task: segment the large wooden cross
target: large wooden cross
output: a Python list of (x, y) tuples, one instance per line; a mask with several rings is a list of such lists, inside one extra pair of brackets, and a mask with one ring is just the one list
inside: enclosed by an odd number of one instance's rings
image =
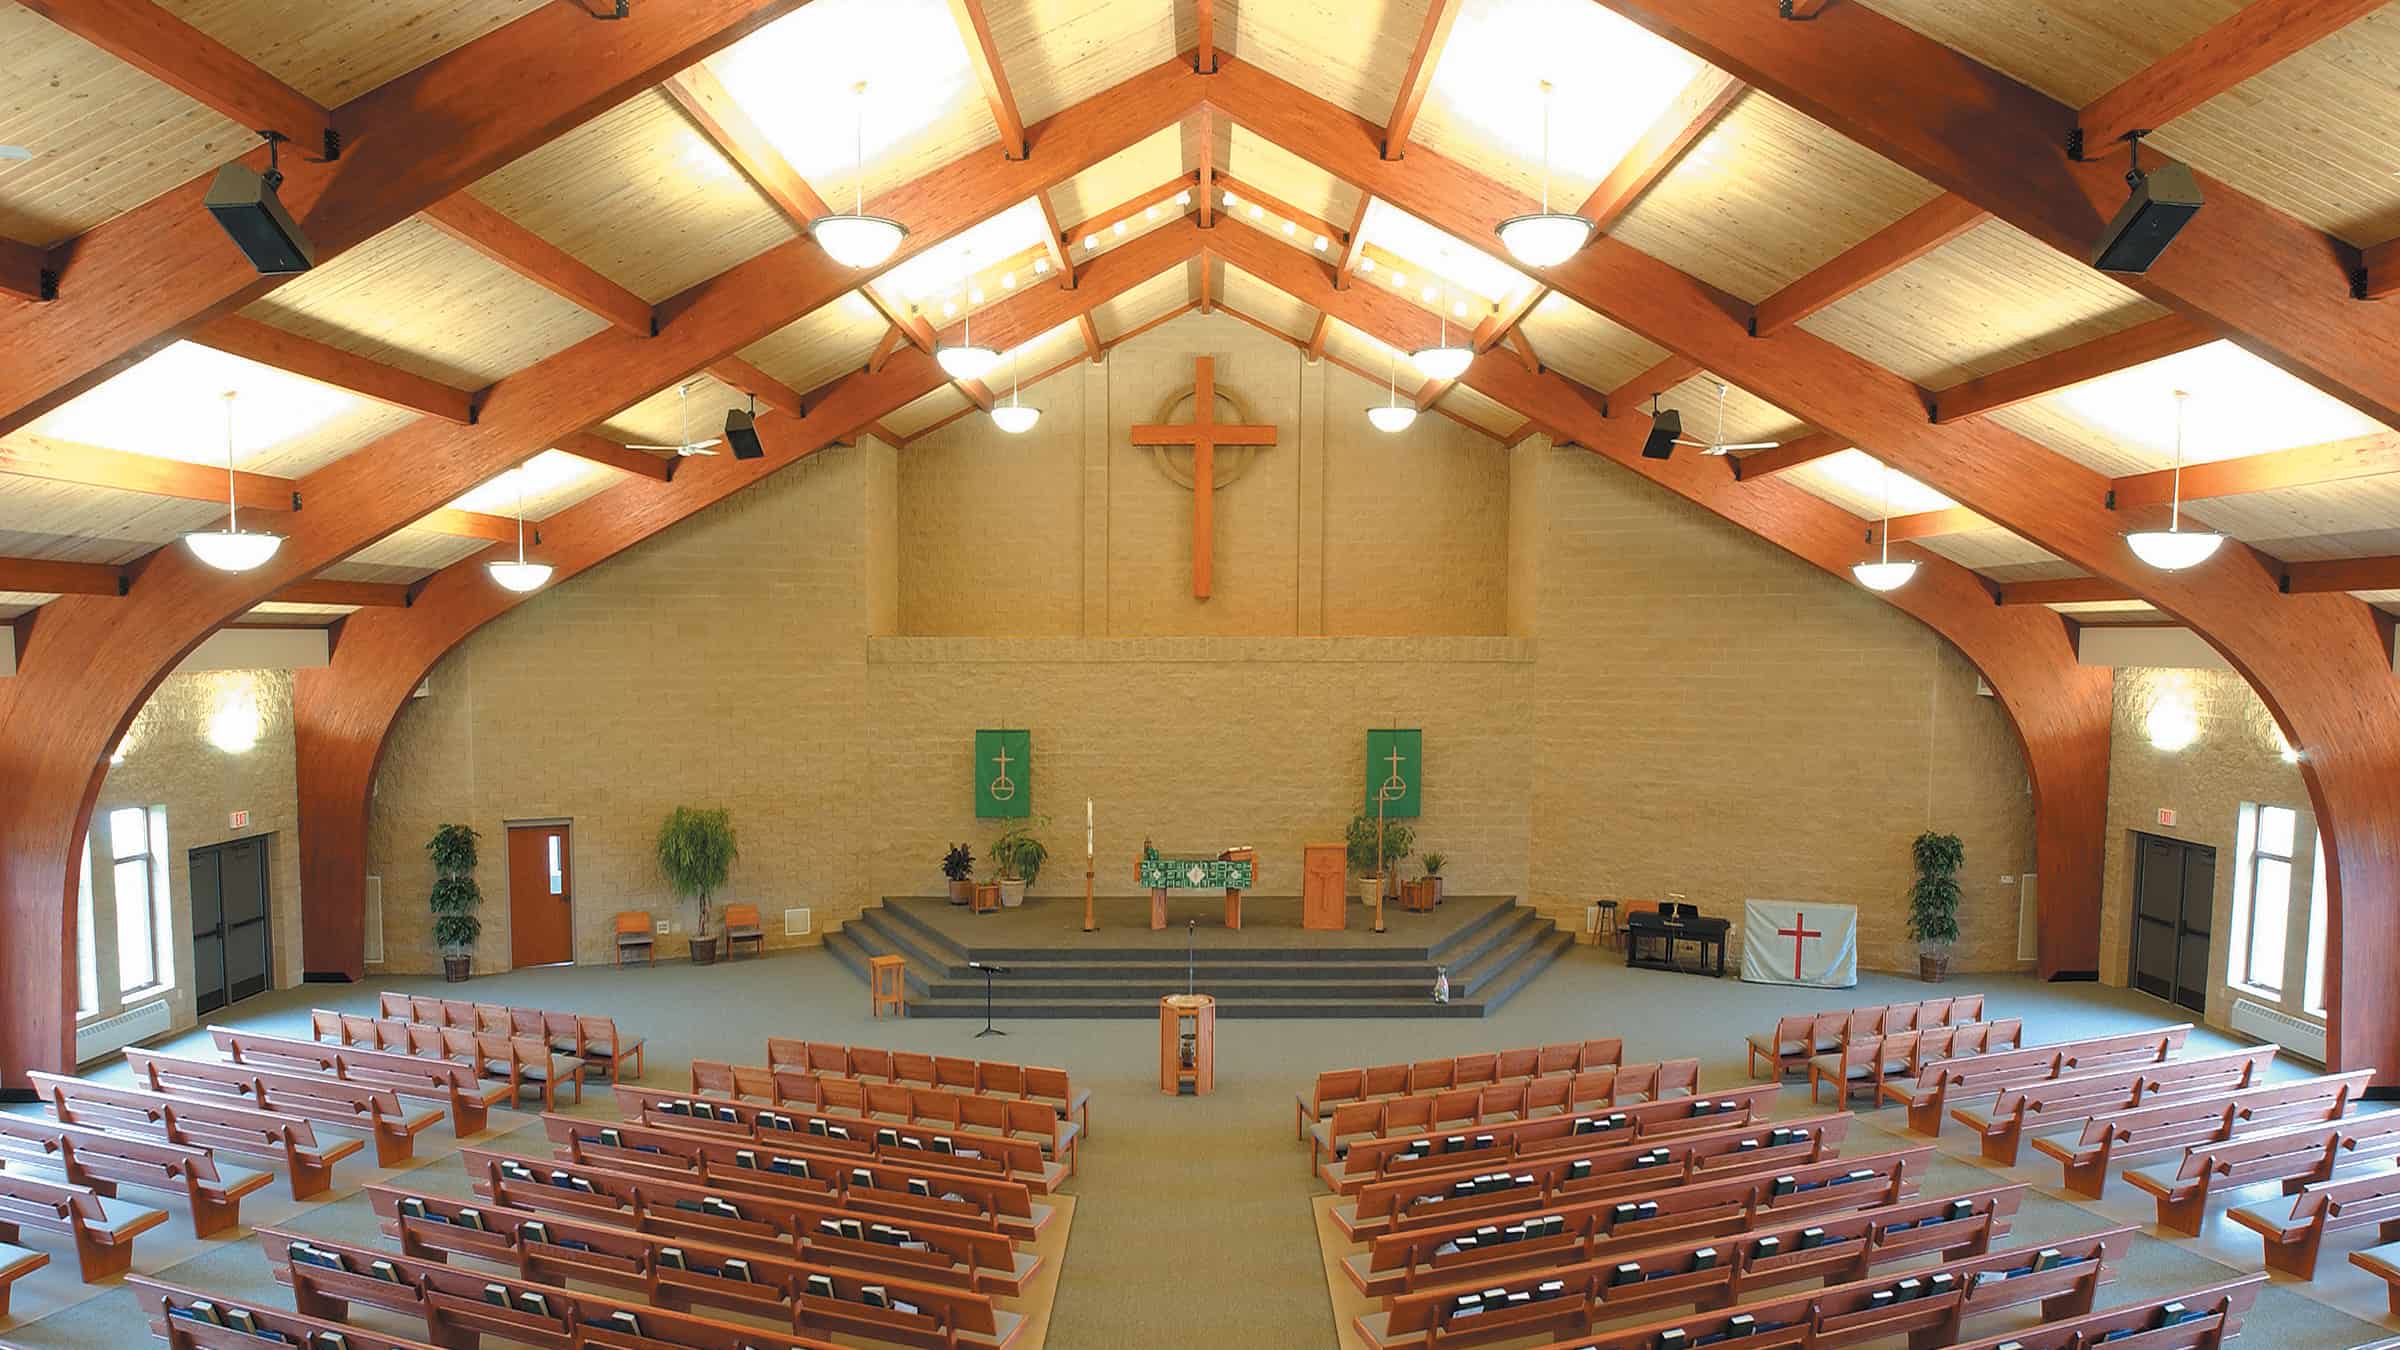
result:
[(1133, 443), (1138, 446), (1191, 446), (1193, 455), (1192, 578), (1194, 598), (1205, 600), (1211, 596), (1213, 564), (1213, 511), (1215, 451), (1218, 446), (1275, 446), (1277, 432), (1273, 425), (1218, 423), (1215, 418), (1215, 386), (1213, 357), (1199, 357), (1195, 358), (1194, 421), (1188, 424), (1145, 424), (1132, 427)]

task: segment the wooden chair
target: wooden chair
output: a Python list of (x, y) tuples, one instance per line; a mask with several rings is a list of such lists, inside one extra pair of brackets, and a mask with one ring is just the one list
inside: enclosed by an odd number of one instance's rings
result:
[(732, 957), (739, 944), (750, 943), (753, 955), (763, 955), (764, 931), (758, 906), (747, 904), (727, 905), (724, 916), (724, 930), (728, 960)]
[(629, 955), (638, 955), (644, 964), (654, 963), (654, 922), (647, 911), (623, 911), (615, 916), (615, 964), (621, 966), (625, 964)]

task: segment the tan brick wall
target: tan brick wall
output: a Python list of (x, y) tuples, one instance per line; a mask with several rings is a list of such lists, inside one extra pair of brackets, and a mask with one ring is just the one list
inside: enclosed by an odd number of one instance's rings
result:
[[(2014, 966), (2017, 891), (1997, 881), (2031, 865), (2031, 812), (2014, 737), (1957, 652), (1889, 607), (1585, 453), (1528, 442), (1512, 453), (1437, 416), (1398, 438), (1372, 433), (1357, 414), (1375, 391), (1223, 317), (1192, 317), (1027, 392), (1046, 414), (1031, 437), (1006, 438), (971, 416), (895, 455), (877, 444), (826, 454), (541, 597), (462, 645), (402, 718), (381, 775), (373, 829), (396, 968), (424, 969), (421, 840), (442, 818), (469, 818), (490, 837), (488, 966), (506, 962), (500, 826), (509, 817), (574, 819), (580, 953), (599, 960), (614, 909), (668, 909), (645, 848), (658, 816), (678, 801), (731, 805), (747, 841), (731, 899), (817, 905), (821, 927), (885, 894), (935, 891), (942, 845), (964, 839), (982, 856), (999, 828), (972, 818), (968, 759), (977, 727), (1032, 728), (1038, 803), (1054, 855), (1040, 892), (1079, 889), (1082, 801), (1098, 803), (1102, 893), (1129, 893), (1128, 861), (1145, 833), (1167, 847), (1259, 846), (1270, 892), (1294, 891), (1301, 844), (1337, 838), (1362, 791), (1362, 729), (1391, 723), (1425, 728), (1428, 788), (1421, 842), (1450, 854), (1455, 886), (1523, 894), (1573, 922), (1590, 898), (1679, 892), (1722, 912), (1751, 895), (1859, 903), (1869, 966), (1912, 966), (1900, 929), (1914, 833), (1954, 829), (1968, 842), (1966, 968)], [(1285, 435), (1221, 501), (1217, 597), (1203, 604), (1188, 595), (1189, 491), (1163, 479), (1125, 433), (1189, 381), (1193, 352), (1216, 352), (1221, 379)]]
[[(2245, 681), (2231, 671), (2126, 669), (2116, 671), (2101, 940), (2101, 978), (2114, 985), (2128, 983), (2136, 831), (2207, 845), (2217, 850), (2206, 1021), (2226, 1027), (2234, 994), (2227, 983), (2240, 806), (2245, 802), (2291, 807), (2298, 811), (2292, 926), (2287, 940), (2295, 971), (2305, 950), (2308, 884), (2312, 869), (2314, 818), (2299, 769), (2281, 758), (2282, 742), (2264, 705)], [(2185, 700), (2198, 717), (2199, 739), (2177, 752), (2154, 746), (2145, 723), (2160, 700)], [(2307, 1017), (2297, 980), (2286, 980), (2282, 1011)], [(2161, 807), (2176, 812), (2175, 826), (2158, 824)], [(2245, 995), (2271, 1004), (2273, 1000), (2254, 993)]]
[[(110, 810), (121, 807), (165, 807), (172, 963), (176, 986), (167, 997), (176, 1026), (194, 1025), (188, 851), (239, 838), (267, 835), (274, 980), (279, 987), (298, 983), (300, 972), (300, 905), (291, 675), (281, 671), (230, 671), (170, 676), (141, 710), (123, 741), (123, 761), (110, 766), (93, 812), (94, 949), (103, 1014), (118, 1011), (115, 906), (105, 821)], [(222, 713), (241, 723), (255, 707), (259, 739), (252, 749), (235, 753), (211, 743), (210, 723)], [(249, 810), (249, 825), (237, 831), (228, 824), (231, 812)]]

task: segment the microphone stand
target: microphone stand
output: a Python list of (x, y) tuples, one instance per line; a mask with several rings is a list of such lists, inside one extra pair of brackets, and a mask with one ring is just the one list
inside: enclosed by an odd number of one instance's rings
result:
[(978, 961), (969, 961), (970, 968), (982, 971), (986, 978), (986, 1027), (975, 1034), (977, 1039), (987, 1036), (1006, 1036), (1007, 1032), (997, 1029), (992, 1024), (993, 996), (993, 976), (998, 973), (1008, 973), (1005, 968)]
[(1196, 920), (1187, 920), (1187, 997), (1196, 995)]

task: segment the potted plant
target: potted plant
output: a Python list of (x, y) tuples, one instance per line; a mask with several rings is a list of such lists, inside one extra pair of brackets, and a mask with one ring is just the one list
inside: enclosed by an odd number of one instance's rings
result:
[(998, 869), (1002, 907), (1017, 907), (1021, 905), (1026, 890), (1036, 879), (1047, 858), (1047, 847), (1030, 832), (1042, 821), (1011, 829), (992, 844), (986, 855)]
[(1961, 897), (1956, 875), (1963, 864), (1963, 845), (1958, 836), (1928, 831), (1917, 836), (1912, 845), (1916, 874), (1911, 893), (1908, 931), (1920, 948), (1920, 980), (1938, 983), (1945, 978), (1952, 948), (1959, 934), (1957, 913)]
[(661, 822), (656, 841), (656, 859), (661, 874), (676, 894), (696, 902), (696, 915), (689, 947), (693, 964), (713, 964), (719, 939), (712, 931), (714, 916), (711, 894), (725, 886), (732, 863), (738, 858), (737, 838), (726, 807), (703, 809), (678, 806)]
[[(1381, 849), (1378, 853), (1378, 822), (1362, 813), (1353, 817), (1346, 833), (1346, 851), (1351, 868), (1360, 878), (1362, 900), (1371, 906), (1384, 893), (1384, 876), (1391, 874), (1413, 849), (1414, 829), (1400, 822), (1385, 820), (1380, 827)], [(1377, 874), (1379, 855), (1384, 874)]]
[(947, 881), (949, 901), (954, 905), (968, 905), (972, 899), (974, 856), (966, 843), (956, 843), (949, 846), (941, 865), (943, 873)]
[(1446, 861), (1446, 854), (1434, 851), (1426, 851), (1420, 859), (1424, 874), (1425, 883), (1431, 890), (1433, 903), (1439, 905), (1444, 897), (1444, 881), (1441, 874)]
[(433, 916), (432, 937), (442, 954), (444, 979), (450, 982), (461, 982), (470, 977), (474, 948), (480, 936), (481, 924), (475, 913), (483, 899), (473, 874), (478, 862), (477, 831), (463, 824), (445, 823), (436, 828), (425, 849), (437, 875), (427, 901)]

